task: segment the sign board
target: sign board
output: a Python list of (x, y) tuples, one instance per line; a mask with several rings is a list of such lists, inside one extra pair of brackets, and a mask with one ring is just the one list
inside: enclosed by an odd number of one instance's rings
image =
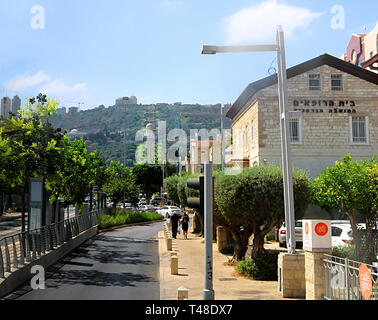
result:
[(303, 245), (304, 249), (310, 251), (320, 249), (332, 249), (331, 226), (331, 220), (303, 220)]
[(38, 229), (42, 227), (45, 223), (45, 200), (44, 183), (43, 179), (39, 178), (30, 178), (29, 183), (29, 201), (28, 224), (28, 230), (30, 231)]
[(360, 268), (359, 269), (359, 279), (361, 292), (363, 297), (367, 300), (369, 300), (371, 296), (372, 292), (372, 279), (371, 274), (369, 270), (365, 264), (361, 264)]

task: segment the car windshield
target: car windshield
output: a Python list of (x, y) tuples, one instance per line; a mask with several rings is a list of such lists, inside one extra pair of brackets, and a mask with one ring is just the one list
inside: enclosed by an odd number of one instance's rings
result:
[[(295, 227), (299, 227), (298, 228), (302, 227), (302, 222), (303, 221), (299, 220), (295, 222)], [(285, 227), (285, 221), (283, 224), (283, 227)]]

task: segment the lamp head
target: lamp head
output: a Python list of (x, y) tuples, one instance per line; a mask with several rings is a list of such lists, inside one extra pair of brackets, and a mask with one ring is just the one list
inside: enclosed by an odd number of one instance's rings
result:
[(202, 54), (213, 54), (213, 55), (217, 53), (216, 48), (216, 46), (206, 45), (204, 45), (202, 49)]

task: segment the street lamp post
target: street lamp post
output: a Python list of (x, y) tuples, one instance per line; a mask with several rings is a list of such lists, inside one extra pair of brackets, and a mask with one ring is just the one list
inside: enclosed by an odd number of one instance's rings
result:
[(124, 130), (124, 166), (127, 167), (127, 136), (126, 132), (127, 128), (127, 102), (125, 102), (129, 100), (128, 96), (121, 99), (124, 101), (125, 113)]
[(293, 190), (291, 153), (290, 146), (289, 119), (287, 85), (286, 60), (285, 56), (284, 33), (280, 25), (277, 30), (277, 35), (276, 44), (262, 45), (230, 46), (211, 46), (205, 45), (202, 50), (202, 54), (230, 53), (235, 52), (256, 52), (277, 51), (278, 66), (278, 91), (280, 115), (281, 141), (282, 150), (282, 158), (284, 190), (285, 216), (285, 221), (287, 228), (287, 240), (288, 252), (295, 255), (295, 224), (294, 203)]

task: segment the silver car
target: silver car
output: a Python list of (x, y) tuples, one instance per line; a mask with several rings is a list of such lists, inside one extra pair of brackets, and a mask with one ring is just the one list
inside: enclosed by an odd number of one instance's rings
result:
[(138, 208), (139, 211), (150, 212), (156, 212), (157, 208), (153, 207), (155, 206), (149, 205), (140, 205)]
[[(296, 242), (296, 246), (300, 246), (303, 245), (303, 235), (302, 220), (297, 220), (295, 224), (295, 230)], [(285, 247), (287, 246), (286, 241), (286, 227), (284, 222), (283, 224), (279, 230), (279, 246), (281, 247)]]

